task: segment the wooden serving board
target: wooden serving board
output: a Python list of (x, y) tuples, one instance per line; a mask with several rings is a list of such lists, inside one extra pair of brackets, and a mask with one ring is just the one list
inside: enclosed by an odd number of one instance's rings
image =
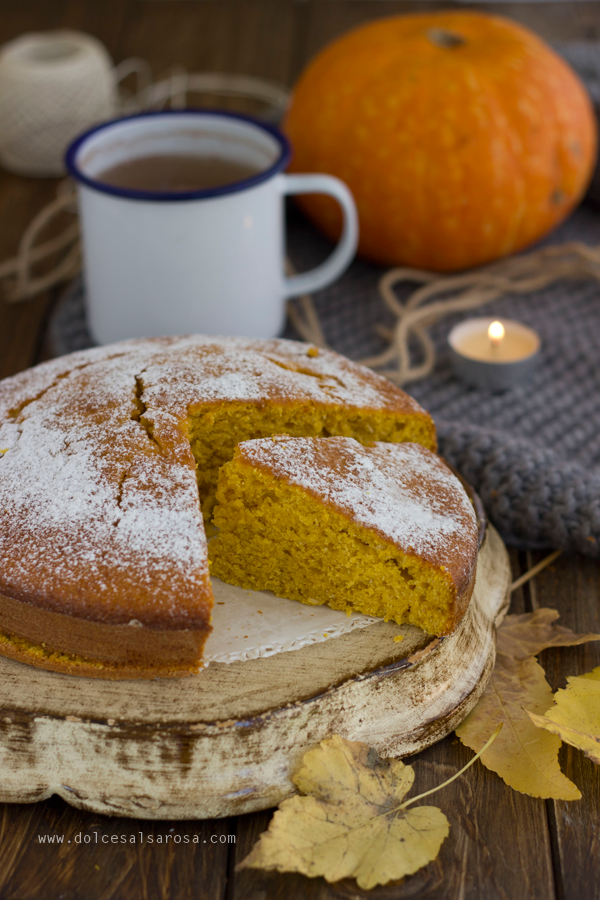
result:
[(102, 813), (153, 819), (226, 817), (274, 806), (294, 791), (289, 775), (307, 749), (331, 733), (367, 743), (385, 756), (403, 756), (420, 750), (445, 736), (466, 716), (485, 688), (495, 660), (495, 628), (507, 609), (511, 576), (507, 552), (497, 532), (489, 524), (479, 555), (476, 585), (468, 610), (456, 630), (444, 639), (434, 638), (409, 625), (401, 629), (405, 639), (395, 643), (400, 627), (382, 622), (298, 650), (227, 664), (214, 662), (197, 675), (185, 679), (115, 682), (58, 675), (0, 657), (0, 802), (33, 802), (57, 793), (74, 806)]

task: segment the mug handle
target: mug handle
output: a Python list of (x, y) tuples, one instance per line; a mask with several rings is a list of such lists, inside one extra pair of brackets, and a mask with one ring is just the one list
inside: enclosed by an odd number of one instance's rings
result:
[(337, 200), (341, 207), (343, 216), (343, 227), (341, 237), (335, 249), (324, 262), (312, 270), (284, 278), (284, 287), (285, 297), (296, 296), (318, 290), (333, 282), (349, 265), (356, 252), (359, 232), (357, 211), (353, 196), (345, 183), (336, 177), (324, 174), (282, 175), (282, 194), (287, 195), (313, 193), (327, 194)]

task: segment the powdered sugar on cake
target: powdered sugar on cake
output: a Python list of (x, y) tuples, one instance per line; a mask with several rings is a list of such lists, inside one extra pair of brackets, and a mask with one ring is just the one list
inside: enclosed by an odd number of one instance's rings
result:
[[(151, 441), (145, 429), (133, 416), (136, 359), (121, 358), (108, 361), (99, 360), (53, 378), (31, 402), (22, 401), (0, 426), (0, 448), (5, 451), (0, 460), (0, 547), (2, 592), (63, 612), (71, 611), (65, 597), (71, 595), (74, 610), (100, 620), (109, 609), (113, 623), (137, 618), (145, 624), (168, 625), (178, 590), (191, 597), (209, 580), (193, 457), (185, 464), (172, 465), (168, 455)], [(127, 591), (128, 573), (135, 572), (135, 588)]]
[(403, 403), (406, 414), (422, 413), (419, 405), (378, 376), (330, 352), (309, 355), (306, 345), (291, 342), (191, 337), (131, 341), (79, 353), (49, 362), (0, 383), (0, 593), (40, 606), (101, 621), (108, 615), (112, 624), (136, 619), (149, 626), (168, 627), (172, 619), (180, 628), (205, 618), (209, 595), (206, 541), (199, 506), (195, 465), (185, 430), (189, 412), (215, 404), (272, 402), (397, 411)]
[(478, 539), (476, 519), (473, 507), (462, 485), (438, 456), (420, 445), (411, 443), (376, 443), (365, 447), (350, 437), (299, 438), (283, 435), (240, 443), (239, 451), (242, 460), (304, 490), (360, 525), (376, 533), (382, 538), (440, 567), (444, 566), (456, 581), (464, 576), (463, 560), (476, 559)]

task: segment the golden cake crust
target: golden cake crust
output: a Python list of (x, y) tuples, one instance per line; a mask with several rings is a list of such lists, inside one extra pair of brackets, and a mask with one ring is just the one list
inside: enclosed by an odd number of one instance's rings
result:
[[(215, 520), (221, 531), (211, 546), (211, 566), (218, 578), (258, 590), (285, 590), (285, 585), (269, 583), (274, 574), (260, 565), (261, 548), (268, 560), (275, 560), (276, 548), (285, 546), (283, 561), (271, 563), (281, 572), (286, 568), (285, 554), (297, 554), (297, 564), (290, 595), (308, 602), (321, 601), (339, 608), (340, 596), (328, 585), (336, 581), (335, 556), (323, 550), (322, 567), (327, 574), (324, 583), (317, 580), (313, 586), (325, 593), (302, 597), (305, 572), (316, 562), (305, 557), (307, 536), (299, 532), (309, 513), (304, 503), (292, 531), (294, 535), (291, 547), (285, 521), (277, 525), (272, 535), (263, 503), (272, 502), (273, 488), (281, 483), (310, 497), (320, 507), (377, 537), (382, 543), (400, 551), (403, 557), (423, 566), (423, 581), (429, 581), (428, 572), (436, 571), (446, 586), (443, 593), (450, 599), (439, 634), (449, 633), (463, 616), (474, 587), (478, 550), (478, 528), (475, 510), (462, 484), (439, 456), (420, 444), (375, 442), (366, 446), (349, 437), (310, 438), (279, 435), (240, 443), (232, 461), (222, 469)], [(373, 613), (360, 605), (361, 590), (344, 586), (341, 601), (354, 611)], [(330, 545), (333, 535), (324, 516), (321, 528), (313, 523), (312, 530), (319, 529), (319, 545)], [(393, 567), (373, 589), (381, 596), (397, 567)], [(344, 526), (346, 548), (364, 536)], [(297, 507), (292, 493), (287, 501), (278, 495), (276, 510)], [(248, 480), (252, 472), (262, 472), (267, 479), (264, 483)], [(248, 471), (248, 475), (235, 481), (235, 472)], [(391, 608), (378, 613), (395, 618)], [(256, 544), (251, 543), (253, 532), (257, 534)]]
[(478, 541), (477, 522), (474, 509), (463, 486), (441, 458), (423, 446), (412, 443), (393, 444), (377, 442), (365, 447), (349, 437), (295, 438), (284, 434), (265, 439), (243, 442), (238, 447), (235, 461), (272, 473), (274, 477), (300, 488), (328, 507), (341, 513), (350, 520), (376, 533), (384, 540), (446, 572), (460, 596), (470, 584), (477, 563)]
[[(204, 528), (199, 504), (196, 465), (188, 434), (190, 418), (199, 411), (234, 407), (355, 410), (367, 416), (378, 413), (421, 419), (431, 443), (436, 437), (430, 417), (406, 394), (381, 377), (333, 353), (282, 340), (261, 341), (188, 336), (131, 341), (66, 356), (0, 382), (0, 634), (41, 647), (34, 611), (61, 616), (60, 624), (46, 621), (48, 643), (55, 653), (90, 659), (80, 648), (94, 648), (91, 632), (84, 638), (82, 629), (94, 623), (119, 630), (110, 638), (97, 635), (93, 661), (122, 672), (138, 671), (180, 675), (197, 669), (204, 640), (209, 632), (212, 603)], [(74, 664), (51, 661), (33, 649), (28, 660), (44, 667), (72, 672)], [(107, 649), (117, 634), (122, 654), (112, 662)], [(154, 657), (137, 647), (150, 634)], [(17, 657), (17, 650), (9, 652), (0, 642), (0, 652)]]
[[(18, 661), (69, 674), (110, 679), (168, 677), (185, 676), (197, 670), (198, 662), (210, 630), (206, 623), (196, 629), (171, 630), (146, 628), (134, 621), (126, 625), (113, 625), (58, 613), (0, 595), (0, 653)], [(139, 629), (143, 630), (143, 639), (140, 639)]]

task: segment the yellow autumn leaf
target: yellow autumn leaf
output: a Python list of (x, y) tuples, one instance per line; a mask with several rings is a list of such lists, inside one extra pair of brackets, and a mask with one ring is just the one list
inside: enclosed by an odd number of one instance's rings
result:
[(294, 783), (306, 796), (295, 796), (282, 802), (267, 829), (240, 867), (272, 869), (282, 872), (299, 872), (310, 877), (323, 876), (329, 883), (352, 876), (363, 890), (409, 875), (436, 858), (442, 843), (449, 832), (449, 824), (444, 814), (436, 807), (422, 806), (412, 809), (401, 809), (401, 803), (414, 782), (414, 770), (399, 760), (382, 760), (376, 751), (359, 742), (349, 742), (335, 734), (304, 755), (300, 768), (293, 778)]
[[(381, 759), (377, 751), (359, 742), (352, 742), (335, 735), (322, 741), (318, 747), (304, 754), (302, 764), (292, 779), (304, 796), (296, 796), (282, 802), (266, 831), (238, 868), (258, 868), (283, 872), (298, 872), (309, 877), (323, 876), (329, 883), (352, 876), (364, 890), (411, 874), (436, 858), (450, 827), (445, 816), (437, 807), (423, 806), (408, 810), (409, 806), (442, 788), (457, 778), (478, 758), (479, 753), (462, 769), (441, 785), (403, 801), (414, 782), (414, 770), (399, 760)], [(483, 748), (488, 747), (499, 735), (501, 724), (489, 738)]]
[(496, 663), (490, 682), (478, 703), (456, 731), (461, 741), (475, 751), (480, 751), (486, 739), (497, 723), (503, 722), (505, 727), (497, 740), (481, 756), (482, 763), (501, 776), (508, 785), (523, 793), (536, 797), (570, 800), (579, 799), (581, 795), (577, 787), (560, 770), (558, 757), (561, 741), (558, 735), (536, 728), (526, 710), (541, 716), (549, 707), (553, 696), (542, 668), (533, 656), (548, 647), (573, 645), (600, 639), (600, 635), (592, 634), (577, 635), (568, 629), (553, 624), (558, 615), (555, 610), (541, 609), (529, 614), (507, 616), (498, 630)]
[(535, 725), (557, 735), (564, 741), (579, 749), (594, 762), (600, 764), (600, 666), (581, 676), (572, 676), (567, 678), (568, 685), (566, 689), (558, 690), (554, 697), (554, 706), (546, 712), (544, 716), (529, 712), (529, 716)]
[(455, 732), (461, 741), (474, 750), (479, 750), (489, 732), (498, 722), (503, 721), (506, 727), (494, 744), (480, 758), (485, 766), (500, 775), (507, 784), (516, 790), (531, 796), (569, 800), (579, 799), (581, 795), (576, 786), (560, 771), (558, 756), (561, 742), (559, 738), (535, 728), (523, 706), (540, 711), (547, 709), (552, 692), (545, 679), (544, 671), (534, 657), (524, 660), (506, 660), (497, 662), (489, 684), (477, 705)]

